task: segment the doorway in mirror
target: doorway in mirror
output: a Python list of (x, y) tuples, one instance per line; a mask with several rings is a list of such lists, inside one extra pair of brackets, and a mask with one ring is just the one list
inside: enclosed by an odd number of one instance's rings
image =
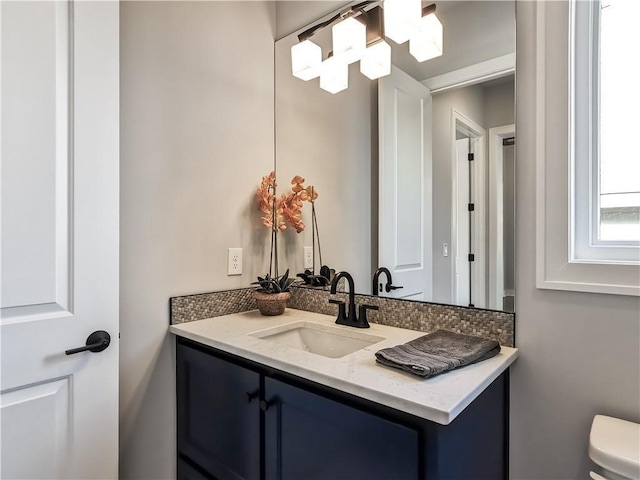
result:
[(452, 303), (465, 306), (483, 306), (486, 287), (485, 273), (486, 257), (485, 252), (486, 224), (485, 199), (486, 191), (485, 180), (486, 176), (485, 145), (486, 130), (466, 115), (452, 107), (451, 134), (451, 166), (452, 212), (451, 216), (452, 284)]
[[(514, 134), (514, 75), (510, 75), (461, 87), (453, 87), (433, 95), (433, 142), (434, 180), (433, 203), (437, 207), (434, 211), (434, 278), (449, 278), (448, 282), (434, 282), (434, 302), (503, 310), (505, 290), (513, 298), (513, 263), (511, 253), (505, 253), (506, 237), (510, 248), (513, 244), (513, 221), (505, 221), (504, 214), (513, 213), (513, 161), (509, 161), (509, 172), (504, 171), (504, 159), (509, 158), (491, 144)], [(449, 245), (449, 256), (444, 255), (444, 243)], [(505, 279), (505, 267), (509, 267), (510, 279)]]

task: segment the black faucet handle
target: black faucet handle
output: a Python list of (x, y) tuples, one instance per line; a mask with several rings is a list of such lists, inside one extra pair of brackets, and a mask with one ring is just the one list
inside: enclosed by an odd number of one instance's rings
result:
[(358, 323), (360, 328), (368, 328), (369, 326), (367, 318), (367, 310), (379, 310), (379, 306), (369, 305), (360, 305), (358, 311), (359, 312), (358, 317)]
[(329, 299), (329, 303), (333, 304), (337, 304), (339, 307), (337, 320), (343, 320), (347, 319), (345, 302), (341, 300), (331, 299)]
[(379, 310), (379, 306), (363, 304), (359, 306), (359, 310), (360, 312), (364, 312), (367, 310)]

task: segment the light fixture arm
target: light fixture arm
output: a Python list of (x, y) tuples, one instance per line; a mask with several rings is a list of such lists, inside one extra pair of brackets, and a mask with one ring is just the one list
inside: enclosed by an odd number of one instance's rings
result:
[(436, 5), (435, 3), (426, 6), (422, 8), (422, 17), (424, 17), (430, 14), (435, 13), (436, 9)]
[(306, 30), (298, 35), (299, 42), (302, 42), (310, 38), (317, 33), (327, 27), (330, 26), (337, 21), (348, 17), (360, 15), (364, 10), (364, 8), (374, 3), (378, 3), (378, 0), (367, 0), (352, 6), (343, 12), (337, 14), (329, 19), (314, 26)]
[[(335, 15), (329, 19), (314, 26), (304, 31), (298, 35), (299, 43), (309, 39), (320, 31), (338, 21), (353, 16), (357, 16), (368, 13), (364, 10), (367, 6), (381, 2), (378, 0), (367, 0), (352, 6), (348, 9)], [(426, 16), (436, 11), (436, 4), (433, 3), (422, 8), (422, 17)]]

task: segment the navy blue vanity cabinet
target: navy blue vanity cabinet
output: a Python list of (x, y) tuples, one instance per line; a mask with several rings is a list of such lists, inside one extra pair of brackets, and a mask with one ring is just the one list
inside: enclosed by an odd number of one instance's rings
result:
[(265, 471), (267, 480), (331, 480), (419, 479), (419, 430), (407, 427), (271, 378), (265, 378), (265, 400), (262, 405), (265, 415)]
[(178, 471), (177, 480), (210, 480), (210, 476), (205, 473), (200, 471), (195, 467), (187, 461), (182, 458), (178, 458), (178, 464), (177, 469)]
[(179, 462), (178, 477), (192, 479), (207, 478), (204, 474), (199, 478), (197, 469), (186, 470), (190, 462), (216, 479), (252, 480), (260, 478), (260, 418), (259, 401), (260, 377), (258, 373), (218, 358), (198, 349), (179, 345), (177, 351), (177, 425)]
[(182, 480), (218, 479), (277, 480), (495, 480), (508, 478), (508, 371), (499, 376), (448, 425), (441, 425), (255, 362), (179, 337), (177, 343), (178, 449), (178, 478)]

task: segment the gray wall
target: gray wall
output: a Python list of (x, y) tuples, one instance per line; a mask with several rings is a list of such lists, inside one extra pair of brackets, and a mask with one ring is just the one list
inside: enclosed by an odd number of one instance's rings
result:
[(504, 257), (503, 261), (504, 269), (504, 288), (507, 293), (514, 290), (515, 286), (515, 184), (516, 180), (515, 145), (503, 146), (503, 245)]
[[(121, 2), (121, 274), (120, 411), (121, 417), (120, 478), (175, 479), (175, 374), (172, 344), (168, 335), (168, 297), (249, 285), (257, 273), (267, 269), (269, 232), (261, 226), (252, 200), (256, 186), (273, 165), (273, 43), (275, 23), (274, 2)], [(244, 275), (235, 277), (226, 277), (227, 247), (244, 247)]]
[(484, 125), (486, 129), (508, 125), (514, 123), (515, 117), (514, 102), (515, 104), (515, 83), (513, 75), (491, 81), (484, 85), (483, 91), (484, 119)]
[[(640, 299), (635, 297), (542, 290), (535, 287), (536, 230), (535, 191), (535, 68), (535, 2), (517, 2), (518, 51), (517, 70), (517, 132), (516, 155), (517, 162), (516, 299), (516, 342), (521, 354), (512, 369), (511, 400), (511, 479), (569, 479), (588, 478), (589, 461), (587, 451), (590, 424), (595, 414), (611, 415), (636, 422), (640, 421)], [(548, 151), (555, 161), (566, 162), (566, 150), (556, 145)], [(563, 45), (563, 38), (546, 37), (549, 45)], [(554, 7), (555, 2), (547, 2), (547, 6)]]

